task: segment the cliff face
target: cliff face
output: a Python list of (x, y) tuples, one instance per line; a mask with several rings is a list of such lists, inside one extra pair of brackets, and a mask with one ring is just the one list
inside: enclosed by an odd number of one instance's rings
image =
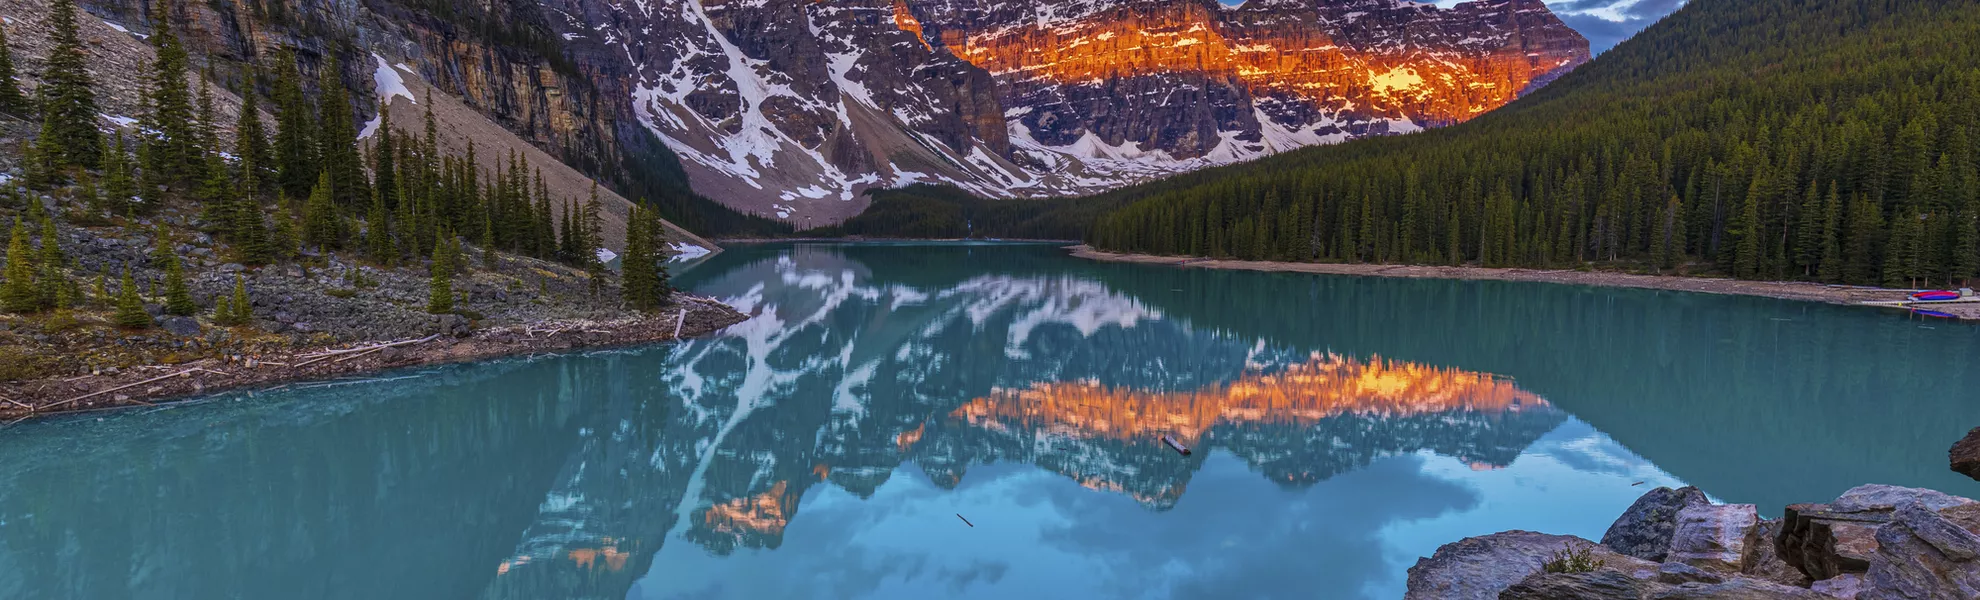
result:
[(985, 196), (1032, 196), (1088, 192), (1174, 172), (1243, 160), (1296, 147), (1457, 123), (1495, 107), (1589, 59), (1587, 43), (1535, 0), (1483, 0), (1446, 8), (1393, 0), (1254, 0), (1233, 8), (1211, 0), (1064, 0), (1036, 3), (935, 0), (628, 2), (572, 0), (605, 5), (570, 23), (572, 47), (616, 47), (635, 66), (634, 113), (679, 152), (697, 189), (739, 208), (811, 225), (837, 221), (864, 208), (858, 194), (867, 187), (946, 181)]
[[(349, 5), (307, 0), (227, 0), (179, 6), (195, 51), (242, 62), (266, 56), (279, 44), (301, 47), (307, 76), (329, 51), (340, 54), (347, 83), (363, 87), (378, 58), (400, 64), (581, 171), (608, 176), (657, 178), (676, 192), (692, 189), (739, 210), (810, 226), (837, 222), (864, 208), (864, 189), (922, 182), (952, 183), (983, 196), (1041, 196), (1095, 191), (1158, 176), (1318, 144), (1456, 123), (1501, 105), (1589, 59), (1587, 43), (1535, 0), (1479, 0), (1447, 8), (1398, 0), (1251, 0), (1234, 8), (1212, 0), (1061, 0), (1033, 3), (974, 0), (565, 0), (458, 3), (448, 0), (371, 0)], [(143, 32), (139, 4), (97, 0), (90, 10)]]

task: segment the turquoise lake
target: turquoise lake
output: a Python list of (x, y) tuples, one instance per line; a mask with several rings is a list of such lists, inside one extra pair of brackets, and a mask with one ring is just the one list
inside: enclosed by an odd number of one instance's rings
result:
[[(1751, 503), (1775, 517), (1786, 503), (1824, 501), (1857, 484), (1888, 482), (1980, 498), (1980, 484), (1946, 469), (1946, 447), (1980, 422), (1980, 328), (1890, 312), (1754, 298), (1526, 283), (1391, 279), (1204, 270), (1081, 261), (1043, 244), (744, 244), (675, 271), (676, 285), (738, 306), (751, 320), (687, 343), (391, 372), (145, 409), (27, 422), (0, 431), (0, 598), (370, 599), (505, 598), (715, 599), (1398, 598), (1415, 559), (1461, 537), (1517, 528), (1596, 538), (1633, 499), (1654, 486), (1696, 485), (1718, 501)], [(1158, 441), (1166, 434), (1193, 450), (1184, 456)]]

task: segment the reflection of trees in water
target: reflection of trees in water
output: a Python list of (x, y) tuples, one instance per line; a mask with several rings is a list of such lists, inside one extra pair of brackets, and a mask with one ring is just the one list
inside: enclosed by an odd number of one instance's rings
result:
[(1980, 379), (1971, 357), (1980, 355), (1980, 337), (1971, 325), (1919, 322), (1867, 309), (1742, 297), (1527, 283), (1318, 276), (1195, 269), (1152, 269), (1095, 264), (1078, 267), (1118, 292), (1195, 327), (1296, 348), (1329, 347), (1509, 376), (1671, 474), (1728, 501), (1758, 503), (1765, 512), (1810, 498), (1827, 498), (1866, 482), (1973, 491), (1974, 484), (1944, 469), (1945, 448), (1980, 420), (1980, 405), (1970, 401)]

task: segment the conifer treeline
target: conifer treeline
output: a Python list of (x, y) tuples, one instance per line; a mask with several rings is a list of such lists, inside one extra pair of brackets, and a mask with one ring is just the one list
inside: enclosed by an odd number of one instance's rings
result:
[[(107, 140), (98, 133), (94, 95), (76, 29), (73, 0), (57, 0), (52, 11), (54, 47), (31, 110), (42, 118), (42, 135), (25, 145), (26, 184), (44, 189), (74, 182), (83, 207), (79, 215), (99, 222), (113, 216), (139, 216), (182, 201), (198, 205), (205, 227), (227, 244), (232, 260), (253, 266), (297, 258), (305, 246), (324, 251), (357, 251), (384, 266), (433, 256), (436, 283), (465, 266), (460, 245), (465, 240), (482, 248), (485, 265), (496, 266), (492, 249), (583, 267), (593, 275), (595, 293), (605, 270), (595, 251), (603, 246), (603, 208), (595, 181), (585, 202), (555, 200), (543, 177), (512, 150), (492, 173), (480, 168), (472, 141), (459, 157), (441, 153), (430, 101), (420, 131), (410, 133), (393, 126), (388, 114), (381, 114), (374, 145), (360, 146), (352, 105), (334, 56), (321, 63), (320, 106), (305, 95), (293, 52), (284, 49), (276, 59), (272, 85), (276, 122), (269, 128), (260, 119), (254, 81), (243, 91), (230, 160), (220, 152), (222, 131), (209, 76), (192, 77), (191, 60), (170, 27), (171, 3), (160, 3), (150, 38), (156, 54), (144, 78), (143, 111), (135, 131), (115, 131)], [(8, 310), (27, 312), (70, 305), (80, 292), (61, 296), (62, 284), (74, 285), (64, 272), (53, 222), (35, 202), (15, 201), (30, 208), (30, 223), (15, 222), (1, 297)], [(191, 314), (183, 273), (162, 229), (153, 259), (167, 274), (168, 312)], [(0, 111), (9, 111), (11, 57), (0, 30)], [(660, 306), (668, 292), (663, 284), (643, 286), (628, 302), (643, 309)], [(658, 248), (659, 217), (639, 211), (648, 239), (639, 240), (649, 248)], [(656, 272), (635, 278), (665, 280), (663, 257), (653, 253), (643, 263)], [(218, 319), (242, 322), (249, 316), (241, 305), (215, 311)], [(43, 230), (37, 258), (27, 228), (32, 224)]]
[(1753, 279), (1796, 279), (1903, 286), (1961, 282), (1980, 275), (1980, 6), (1972, 0), (1696, 0), (1650, 29), (1522, 101), (1463, 125), (1432, 132), (1311, 149), (1121, 192), (1142, 199), (1097, 221), (1087, 237), (1097, 246), (1124, 251), (1298, 261), (1349, 261), (1551, 267), (1591, 264), (1717, 272)]

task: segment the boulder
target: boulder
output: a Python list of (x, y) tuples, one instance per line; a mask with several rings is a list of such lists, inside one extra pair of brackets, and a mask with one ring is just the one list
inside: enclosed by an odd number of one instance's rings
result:
[(1576, 573), (1541, 573), (1530, 576), (1511, 586), (1497, 596), (1498, 600), (1638, 600), (1660, 585), (1635, 578), (1616, 570), (1601, 569), (1592, 572)]
[(1756, 506), (1748, 504), (1711, 505), (1690, 505), (1678, 513), (1676, 527), (1671, 539), (1667, 560), (1681, 563), (1719, 574), (1728, 575), (1740, 573), (1749, 548), (1758, 545), (1757, 536), (1759, 519)]
[(1914, 503), (1931, 512), (1970, 504), (1974, 501), (1930, 490), (1880, 485), (1866, 485), (1851, 489), (1829, 504), (1796, 504), (1787, 507), (1776, 542), (1781, 559), (1816, 581), (1851, 573), (1858, 574), (1866, 573), (1878, 548), (1877, 530), (1890, 520), (1898, 505)]
[[(1856, 597), (1863, 600), (1969, 600), (1980, 597), (1980, 535), (1967, 527), (1980, 530), (1980, 523), (1963, 524), (1927, 507), (1922, 503), (1909, 503), (1894, 510), (1890, 522), (1878, 528), (1875, 536), (1879, 547), (1871, 558), (1864, 590)], [(1955, 512), (1955, 517), (1963, 517), (1966, 512)]]
[(1950, 449), (1949, 454), (1952, 470), (1980, 481), (1980, 427), (1976, 427)]
[(1807, 587), (1811, 581), (1806, 574), (1782, 560), (1776, 543), (1782, 526), (1780, 519), (1762, 521), (1757, 527), (1754, 543), (1750, 543), (1740, 571), (1746, 576), (1796, 587)]
[(158, 323), (161, 329), (176, 336), (185, 337), (199, 336), (201, 329), (199, 323), (193, 318), (181, 316), (165, 316), (158, 319)]
[(1605, 568), (1648, 579), (1658, 568), (1655, 563), (1619, 554), (1582, 538), (1515, 530), (1464, 539), (1440, 546), (1431, 557), (1419, 559), (1408, 571), (1406, 600), (1487, 600), (1496, 597), (1510, 586), (1542, 570), (1543, 563), (1566, 548), (1590, 548), (1592, 557), (1602, 560)]
[(1694, 583), (1675, 586), (1651, 594), (1648, 598), (1655, 600), (1834, 600), (1805, 588), (1792, 587), (1750, 578), (1735, 578), (1717, 584)]
[(1661, 583), (1677, 585), (1688, 583), (1722, 583), (1726, 578), (1716, 573), (1706, 571), (1681, 562), (1668, 562), (1661, 564), (1655, 580)]
[(1813, 582), (1810, 587), (1814, 591), (1832, 597), (1847, 600), (1856, 600), (1863, 589), (1864, 581), (1863, 575), (1853, 574), (1846, 574), (1824, 580)]
[(1710, 503), (1696, 487), (1686, 487), (1675, 490), (1660, 486), (1641, 496), (1610, 527), (1602, 537), (1602, 545), (1622, 554), (1654, 562), (1665, 561), (1676, 526), (1678, 513), (1686, 507)]

